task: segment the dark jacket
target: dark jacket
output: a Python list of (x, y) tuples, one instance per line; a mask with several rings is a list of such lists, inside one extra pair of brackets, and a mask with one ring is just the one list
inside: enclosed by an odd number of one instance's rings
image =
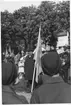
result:
[(10, 86), (5, 85), (5, 87), (3, 84), (2, 91), (2, 104), (28, 104), (28, 103), (25, 97), (24, 96), (20, 96), (16, 94)]
[(71, 93), (70, 85), (69, 85), (65, 83), (64, 83), (63, 79), (59, 76), (60, 77), (50, 77), (49, 79), (47, 75), (43, 75), (45, 76), (42, 76), (43, 84), (44, 85), (42, 85), (38, 88), (35, 90), (34, 91), (32, 95), (31, 100), (30, 102), (34, 104), (34, 103), (38, 104), (36, 103), (68, 103), (69, 102), (70, 104), (71, 100), (71, 96), (70, 91)]
[(34, 68), (34, 62), (33, 55), (34, 57), (33, 53), (30, 57), (29, 54), (26, 58), (24, 65), (25, 75), (25, 79), (28, 80), (32, 80)]

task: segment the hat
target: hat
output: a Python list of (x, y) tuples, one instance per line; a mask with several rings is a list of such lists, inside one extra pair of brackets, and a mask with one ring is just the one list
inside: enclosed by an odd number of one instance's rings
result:
[(12, 83), (12, 81), (13, 83), (15, 79), (17, 76), (17, 72), (16, 68), (14, 64), (10, 62), (6, 62), (8, 63), (3, 62), (2, 65), (2, 84), (4, 85), (8, 85)]
[(47, 52), (49, 53), (45, 54), (41, 57), (41, 61), (42, 67), (44, 73), (50, 76), (52, 76), (58, 73), (59, 73), (59, 71), (61, 67), (61, 63), (58, 53), (54, 51), (50, 51), (52, 52)]

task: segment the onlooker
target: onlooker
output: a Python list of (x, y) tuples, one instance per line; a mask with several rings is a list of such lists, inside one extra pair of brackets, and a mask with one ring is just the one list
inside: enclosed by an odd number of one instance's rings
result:
[(32, 84), (33, 73), (34, 69), (34, 58), (33, 60), (34, 55), (31, 51), (28, 56), (27, 54), (27, 56), (25, 60), (24, 67), (25, 75), (25, 79), (28, 80), (28, 85), (29, 87), (31, 83)]
[(21, 97), (16, 94), (13, 87), (13, 84), (17, 76), (17, 72), (15, 64), (13, 62), (7, 61), (9, 62), (3, 62), (2, 65), (2, 103), (5, 104), (27, 104), (28, 103), (25, 97)]
[(71, 92), (70, 85), (64, 82), (62, 78), (59, 76), (59, 72), (61, 67), (61, 62), (59, 56), (55, 50), (51, 50), (53, 51), (49, 51), (47, 54), (43, 55), (41, 59), (42, 67), (44, 74), (41, 78), (42, 78), (42, 85), (38, 88), (33, 91), (30, 103), (36, 104), (38, 103), (42, 104), (40, 103), (66, 103), (66, 102), (68, 103), (69, 102), (70, 104), (71, 100)]

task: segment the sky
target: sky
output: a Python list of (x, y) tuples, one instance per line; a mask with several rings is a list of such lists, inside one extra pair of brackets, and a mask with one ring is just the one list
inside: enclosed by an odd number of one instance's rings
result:
[[(23, 6), (29, 6), (33, 5), (37, 7), (41, 4), (42, 1), (48, 1), (48, 0), (4, 0), (0, 0), (0, 11), (8, 10), (8, 11), (12, 13), (16, 10), (21, 8)], [(63, 0), (62, 0), (49, 0), (50, 1), (56, 1), (54, 2), (63, 1)], [(64, 0), (64, 1), (68, 1), (66, 0)]]

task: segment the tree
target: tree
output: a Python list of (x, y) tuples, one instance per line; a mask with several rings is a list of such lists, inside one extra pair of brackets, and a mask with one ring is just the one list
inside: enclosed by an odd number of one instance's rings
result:
[(59, 4), (57, 4), (57, 8), (56, 6), (57, 12), (59, 14), (57, 14), (59, 17), (58, 22), (60, 22), (61, 27), (59, 28), (69, 31), (70, 29), (70, 1), (62, 1), (64, 2), (59, 2)]
[[(1, 22), (1, 31), (2, 45), (3, 47), (6, 43), (10, 42), (14, 44), (14, 46), (20, 46), (21, 44), (21, 40), (23, 40), (24, 45), (25, 43), (25, 49), (26, 47), (25, 51), (30, 50), (34, 50), (36, 46), (35, 46), (37, 42), (37, 40), (39, 29), (40, 23), (41, 25), (41, 35), (43, 42), (43, 43), (47, 44), (47, 42), (49, 42), (49, 44), (54, 46), (55, 47), (56, 47), (57, 41), (57, 35), (60, 31), (65, 30), (69, 32), (70, 34), (70, 2), (68, 1), (59, 2), (57, 5), (55, 2), (49, 1), (43, 1), (37, 8), (34, 6), (33, 5), (29, 7), (21, 7), (21, 8), (17, 10), (12, 13), (10, 13), (7, 11), (1, 12), (2, 21)], [(48, 35), (49, 37), (50, 35), (49, 40), (48, 39)]]

